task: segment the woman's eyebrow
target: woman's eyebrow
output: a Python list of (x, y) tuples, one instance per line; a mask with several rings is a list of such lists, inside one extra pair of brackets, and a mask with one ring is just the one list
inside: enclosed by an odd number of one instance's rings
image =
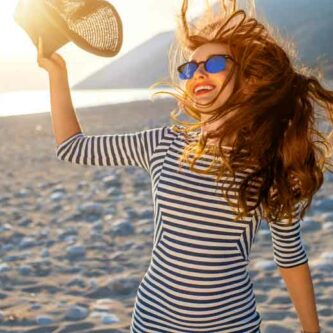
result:
[[(205, 61), (210, 57), (214, 55), (224, 55), (227, 53), (213, 53), (209, 55), (208, 55), (206, 59), (202, 61)], [(192, 61), (199, 62), (193, 59), (192, 60), (188, 60), (189, 62)]]

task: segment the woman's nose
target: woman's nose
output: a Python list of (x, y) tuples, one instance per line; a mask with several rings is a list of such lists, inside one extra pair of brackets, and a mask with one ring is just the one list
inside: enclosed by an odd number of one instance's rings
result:
[(207, 76), (208, 73), (206, 71), (204, 67), (204, 65), (202, 62), (198, 67), (194, 73), (193, 77), (195, 78), (197, 76), (201, 77), (206, 76)]

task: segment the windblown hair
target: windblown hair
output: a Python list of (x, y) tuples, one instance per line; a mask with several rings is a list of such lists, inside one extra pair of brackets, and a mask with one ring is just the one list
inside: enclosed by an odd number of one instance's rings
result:
[[(328, 134), (318, 128), (324, 124), (333, 126), (333, 91), (324, 88), (319, 81), (322, 76), (320, 69), (309, 68), (303, 65), (293, 65), (291, 60), (297, 60), (293, 42), (282, 37), (262, 19), (263, 24), (256, 19), (255, 6), (253, 2), (247, 3), (251, 16), (247, 16), (243, 9), (237, 9), (237, 0), (220, 0), (218, 14), (206, 1), (206, 11), (193, 23), (189, 24), (186, 19), (188, 0), (184, 0), (178, 20), (175, 49), (170, 48), (170, 72), (173, 82), (157, 82), (172, 86), (178, 92), (160, 91), (154, 94), (169, 94), (178, 100), (178, 107), (171, 112), (171, 117), (178, 125), (173, 125), (174, 131), (182, 132), (188, 142), (179, 161), (189, 163), (191, 171), (216, 175), (217, 181), (229, 175), (234, 176), (229, 188), (237, 193), (238, 220), (262, 204), (263, 213), (268, 223), (287, 218), (292, 224), (294, 206), (303, 203), (299, 219), (303, 219), (306, 208), (310, 206), (313, 197), (323, 183), (323, 173), (331, 168), (332, 144)], [(221, 89), (227, 85), (232, 76), (236, 76), (233, 92), (222, 106), (206, 113), (212, 113), (210, 120), (201, 123), (200, 110), (195, 106), (206, 107), (191, 99), (178, 78), (176, 69), (198, 47), (211, 42), (227, 45), (233, 58), (232, 68)], [(216, 156), (224, 162), (216, 167), (216, 160), (205, 170), (195, 168), (195, 163), (209, 149), (206, 143), (209, 137), (219, 139), (219, 143), (214, 151)], [(227, 118), (219, 128), (206, 134), (197, 136), (197, 140), (189, 141), (189, 135), (197, 130), (204, 123), (212, 122), (223, 117)], [(225, 138), (236, 136), (230, 155), (226, 154), (222, 144)], [(256, 204), (248, 208), (247, 199), (253, 200), (253, 193), (249, 189), (251, 184), (257, 184)], [(195, 123), (176, 119), (182, 112), (196, 120)], [(238, 187), (235, 179), (236, 172), (248, 175)], [(249, 167), (253, 168), (251, 173), (245, 172)], [(218, 96), (206, 106), (211, 106)], [(225, 195), (229, 203), (229, 195), (225, 191)], [(315, 102), (320, 108), (314, 107)]]

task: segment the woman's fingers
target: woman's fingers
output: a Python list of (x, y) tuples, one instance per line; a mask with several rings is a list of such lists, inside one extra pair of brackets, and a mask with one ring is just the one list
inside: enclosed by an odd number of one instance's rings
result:
[(41, 67), (47, 70), (48, 70), (48, 65), (47, 61), (44, 60), (46, 59), (39, 59), (38, 62), (39, 67)]
[(45, 69), (50, 75), (61, 73), (65, 73), (67, 72), (66, 63), (64, 59), (58, 54), (54, 52), (50, 56), (46, 57), (44, 56), (43, 51), (43, 42), (41, 37), (39, 37), (38, 40), (38, 56), (37, 60), (39, 67), (41, 67)]
[(43, 46), (42, 39), (39, 35), (38, 40), (38, 55), (39, 57), (43, 57)]
[(39, 38), (38, 43), (38, 57), (37, 61), (39, 66), (49, 71), (66, 68), (65, 63), (61, 56), (55, 53), (51, 54), (51, 56), (47, 57), (46, 58), (43, 54), (43, 48), (41, 38)]
[(39, 66), (42, 67), (44, 67), (46, 63), (43, 53), (43, 48), (42, 39), (39, 35), (38, 40), (38, 57), (37, 61)]

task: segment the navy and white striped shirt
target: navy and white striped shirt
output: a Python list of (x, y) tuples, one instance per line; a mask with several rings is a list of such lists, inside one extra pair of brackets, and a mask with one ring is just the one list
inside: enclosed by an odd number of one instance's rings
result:
[[(215, 333), (241, 333), (260, 332), (261, 316), (256, 310), (256, 302), (252, 283), (247, 269), (251, 248), (262, 219), (262, 211), (260, 207), (238, 222), (233, 221), (235, 212), (217, 189), (215, 176), (193, 173), (184, 162), (180, 171), (178, 160), (186, 144), (184, 134), (175, 132), (172, 125), (125, 134), (87, 136), (82, 133), (74, 135), (58, 146), (56, 154), (59, 159), (83, 165), (116, 166), (134, 166), (142, 168), (148, 172), (151, 178), (154, 209), (154, 238), (151, 262), (138, 288), (132, 318), (131, 333), (192, 333), (196, 332)], [(293, 222), (291, 226), (286, 225), (287, 219), (269, 227), (271, 231), (274, 259), (279, 267), (292, 267), (306, 263), (308, 259), (302, 243), (299, 220), (299, 207), (295, 207)], [(206, 169), (213, 157), (208, 152), (197, 162), (196, 167)], [(239, 180), (244, 177), (245, 173), (236, 173)], [(248, 205), (254, 205), (255, 199), (249, 200)], [(232, 147), (224, 146), (227, 152)]]

